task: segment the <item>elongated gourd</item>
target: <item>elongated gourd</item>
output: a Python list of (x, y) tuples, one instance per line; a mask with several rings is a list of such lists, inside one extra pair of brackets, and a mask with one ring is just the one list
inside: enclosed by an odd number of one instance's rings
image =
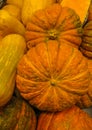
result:
[(42, 9), (56, 2), (56, 0), (24, 0), (24, 3), (23, 4), (21, 17), (22, 21), (24, 24), (25, 26), (26, 24), (31, 18), (31, 16), (33, 13), (34, 12), (37, 10)]
[(4, 105), (10, 100), (14, 90), (15, 83), (16, 67), (18, 62), (23, 55), (25, 51), (26, 47), (25, 39), (20, 35), (18, 34), (12, 34), (5, 36), (2, 40), (0, 44), (0, 106), (3, 106)]
[(7, 35), (8, 34), (13, 34), (14, 33), (24, 35), (25, 33), (25, 28), (23, 24), (16, 18), (10, 15), (7, 11), (2, 9), (1, 11), (0, 9), (0, 33), (2, 36), (3, 37)]

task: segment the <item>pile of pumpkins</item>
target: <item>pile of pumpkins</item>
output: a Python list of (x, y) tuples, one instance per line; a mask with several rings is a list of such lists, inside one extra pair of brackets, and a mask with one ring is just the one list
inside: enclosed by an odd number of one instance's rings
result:
[(2, 0), (0, 4), (0, 130), (85, 130), (92, 130), (92, 117), (82, 110), (85, 108), (88, 108), (92, 106), (92, 43), (92, 0), (77, 0), (74, 4), (74, 0), (12, 0)]

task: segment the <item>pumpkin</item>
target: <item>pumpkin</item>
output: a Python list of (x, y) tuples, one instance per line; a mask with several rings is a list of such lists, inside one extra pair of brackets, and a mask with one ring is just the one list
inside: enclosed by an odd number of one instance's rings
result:
[(80, 48), (81, 51), (84, 55), (85, 56), (89, 58), (92, 58), (92, 21), (90, 21), (84, 26), (83, 31), (83, 35), (82, 42)]
[(91, 59), (87, 59), (89, 72), (90, 72), (91, 81), (89, 85), (88, 92), (81, 97), (77, 104), (80, 108), (87, 108), (92, 106), (92, 60)]
[(65, 6), (70, 8), (74, 10), (75, 10), (75, 12), (79, 15), (80, 19), (83, 24), (85, 23), (85, 20), (87, 20), (89, 7), (91, 2), (91, 0), (84, 0), (86, 1), (82, 0), (77, 0), (76, 2), (73, 0), (58, 0), (59, 2), (62, 6), (62, 7), (66, 7)]
[(46, 113), (48, 112), (44, 113), (46, 112), (41, 113), (38, 119), (37, 130), (91, 130), (92, 128), (92, 117), (91, 117), (85, 112), (76, 106), (72, 106), (72, 107), (61, 112), (51, 113)]
[(2, 9), (1, 11), (0, 9), (0, 34), (1, 38), (2, 38), (9, 34), (19, 34), (23, 36), (24, 36), (25, 32), (25, 28), (23, 24), (16, 18), (15, 17), (10, 15), (8, 11)]
[(58, 4), (54, 4), (44, 9), (36, 11), (31, 18), (30, 22), (27, 23), (26, 29), (25, 36), (27, 43), (28, 48), (30, 48), (35, 45), (40, 43), (41, 42), (47, 42), (49, 40), (56, 40), (60, 42), (61, 43), (67, 43), (77, 47), (81, 44), (82, 29), (80, 20), (77, 14), (71, 9), (66, 7), (62, 7), (62, 6)]
[(9, 14), (13, 16), (19, 20), (21, 20), (21, 10), (18, 6), (10, 4), (5, 5), (2, 9), (8, 11)]
[(62, 44), (56, 41), (51, 40), (46, 43), (44, 42), (39, 44), (34, 47), (30, 48), (27, 52), (20, 60), (17, 67), (16, 84), (17, 87), (20, 92), (20, 93), (24, 99), (28, 100), (29, 103), (37, 108), (41, 110), (52, 111), (60, 111), (75, 104), (79, 99), (81, 95), (85, 94), (88, 90), (89, 83), (90, 81), (90, 77), (88, 69), (87, 62), (85, 58), (79, 50), (67, 44)]
[(34, 111), (33, 108), (22, 99), (18, 99), (17, 97), (13, 96), (9, 103), (4, 107), (0, 108), (0, 129), (3, 130), (35, 130), (36, 126), (36, 116)]
[(16, 70), (17, 65), (21, 57), (24, 55), (26, 47), (26, 43), (24, 37), (21, 36), (17, 34), (12, 34), (5, 36), (0, 42), (0, 107), (5, 105), (11, 98), (13, 94), (15, 86), (15, 82)]
[(32, 14), (37, 10), (42, 9), (48, 6), (53, 4), (54, 2), (55, 4), (55, 0), (24, 0), (22, 8), (22, 9), (21, 13), (22, 11), (21, 15), (22, 21), (25, 26), (26, 26), (27, 22), (30, 21)]

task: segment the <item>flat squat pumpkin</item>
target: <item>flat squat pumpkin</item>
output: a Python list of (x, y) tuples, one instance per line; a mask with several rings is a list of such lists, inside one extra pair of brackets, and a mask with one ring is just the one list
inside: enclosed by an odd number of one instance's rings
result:
[(22, 58), (18, 64), (17, 71), (16, 81), (16, 85), (20, 93), (23, 97), (24, 98), (29, 101), (30, 104), (36, 107), (41, 110), (54, 111), (60, 111), (75, 104), (79, 99), (81, 94), (82, 95), (87, 92), (90, 79), (87, 63), (85, 58), (79, 50), (67, 44), (60, 44), (59, 42), (51, 40), (52, 41), (41, 43), (31, 48), (30, 49)]
[(26, 28), (25, 38), (26, 38), (28, 48), (30, 48), (30, 47), (40, 43), (41, 42), (47, 42), (49, 40), (56, 40), (61, 42), (59, 43), (68, 43), (72, 45), (77, 47), (79, 46), (81, 42), (82, 30), (82, 24), (81, 24), (79, 16), (75, 13), (75, 11), (67, 7), (62, 7), (62, 6), (58, 4), (54, 4), (46, 8), (41, 10), (37, 10), (31, 17), (30, 21), (28, 21)]

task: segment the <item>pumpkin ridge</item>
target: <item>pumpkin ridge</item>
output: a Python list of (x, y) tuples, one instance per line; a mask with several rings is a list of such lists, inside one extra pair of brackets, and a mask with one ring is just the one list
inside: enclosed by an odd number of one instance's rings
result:
[(46, 80), (47, 78), (47, 76), (43, 74), (45, 73), (43, 73), (39, 70), (40, 69), (36, 67), (32, 62), (27, 59), (27, 57), (25, 57), (26, 62), (27, 60), (27, 64), (29, 64), (29, 65), (34, 71), (34, 73), (35, 71), (37, 75), (38, 74), (40, 76), (45, 78)]

